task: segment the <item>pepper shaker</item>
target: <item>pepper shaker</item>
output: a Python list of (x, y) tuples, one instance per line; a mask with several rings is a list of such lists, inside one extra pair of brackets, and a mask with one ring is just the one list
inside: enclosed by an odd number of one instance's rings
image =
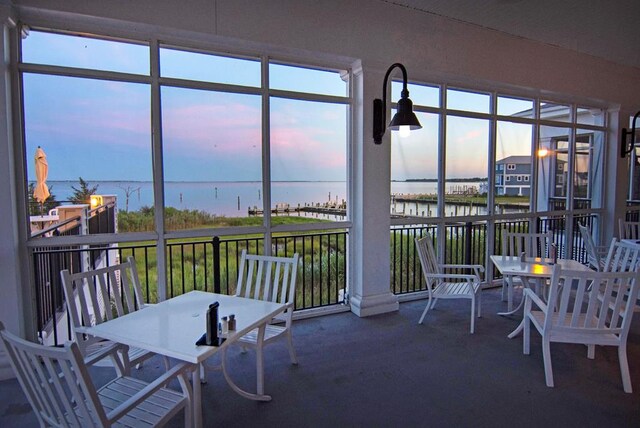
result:
[(229, 315), (228, 326), (228, 330), (231, 331), (235, 331), (236, 327), (236, 323), (235, 314), (231, 314)]

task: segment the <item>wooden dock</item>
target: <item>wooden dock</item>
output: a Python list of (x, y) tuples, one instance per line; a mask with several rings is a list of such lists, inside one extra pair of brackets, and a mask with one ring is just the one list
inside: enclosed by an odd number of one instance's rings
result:
[[(281, 214), (288, 214), (304, 212), (318, 213), (320, 214), (333, 215), (346, 216), (346, 201), (341, 203), (317, 203), (300, 205), (293, 207), (289, 204), (281, 203), (277, 203), (275, 207), (271, 209), (271, 213), (276, 215)], [(259, 216), (264, 214), (264, 210), (255, 206), (248, 208), (248, 216)]]

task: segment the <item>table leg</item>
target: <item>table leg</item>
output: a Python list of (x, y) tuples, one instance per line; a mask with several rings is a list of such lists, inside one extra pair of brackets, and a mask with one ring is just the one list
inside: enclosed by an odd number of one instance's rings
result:
[(264, 394), (260, 391), (256, 394), (248, 392), (244, 390), (237, 386), (228, 373), (226, 367), (226, 349), (224, 349), (221, 356), (222, 362), (222, 366), (223, 374), (230, 388), (235, 392), (241, 396), (248, 399), (258, 401), (270, 401), (272, 396)]
[(519, 324), (514, 331), (511, 332), (508, 336), (509, 339), (511, 339), (515, 337), (523, 330), (524, 326), (524, 318)]
[(196, 364), (192, 373), (193, 402), (192, 404), (193, 410), (193, 423), (195, 428), (202, 428), (202, 409), (201, 394), (200, 369), (200, 364)]
[[(513, 315), (515, 313), (519, 311), (523, 304), (524, 300), (525, 299), (521, 300), (521, 301), (515, 309), (513, 309), (513, 281), (511, 276), (504, 277), (507, 282), (508, 293), (507, 291), (508, 299), (508, 307), (506, 312), (498, 312), (498, 315), (503, 316)], [(524, 280), (523, 283), (524, 285)]]
[[(546, 301), (544, 290), (545, 284), (546, 279), (537, 277), (535, 279), (535, 285), (536, 289), (535, 291), (537, 295), (541, 295), (544, 300)], [(521, 333), (524, 327), (524, 318), (518, 325), (515, 330), (512, 331), (508, 336), (509, 340), (515, 337)], [(512, 313), (518, 310), (523, 306), (524, 302), (524, 296), (517, 308)], [(528, 284), (528, 282), (523, 281), (523, 284)], [(506, 314), (505, 312), (500, 315)]]

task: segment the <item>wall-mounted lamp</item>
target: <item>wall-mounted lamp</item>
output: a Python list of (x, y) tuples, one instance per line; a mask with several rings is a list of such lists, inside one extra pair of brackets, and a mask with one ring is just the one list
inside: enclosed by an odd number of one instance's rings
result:
[(422, 128), (416, 116), (413, 112), (412, 102), (409, 98), (409, 92), (407, 88), (407, 73), (405, 67), (399, 63), (394, 63), (387, 71), (384, 78), (383, 89), (383, 99), (374, 99), (373, 110), (373, 128), (374, 144), (382, 144), (382, 137), (385, 133), (386, 121), (386, 98), (388, 78), (392, 70), (397, 67), (401, 69), (403, 77), (403, 89), (401, 93), (401, 98), (397, 104), (397, 111), (388, 126), (391, 130), (402, 132), (400, 134), (405, 134), (413, 130)]
[(538, 148), (537, 156), (541, 158), (545, 157), (549, 154), (549, 150), (545, 148), (540, 148), (539, 150)]
[[(621, 153), (620, 151), (621, 158), (625, 158), (627, 154), (631, 153), (634, 149), (635, 145), (636, 121), (640, 115), (640, 110), (635, 115), (632, 122), (632, 129), (629, 131), (625, 128), (622, 129), (621, 138)], [(631, 135), (629, 147), (627, 150), (627, 135)]]
[(103, 197), (100, 195), (91, 195), (90, 198), (90, 205), (92, 209), (97, 207), (103, 205)]

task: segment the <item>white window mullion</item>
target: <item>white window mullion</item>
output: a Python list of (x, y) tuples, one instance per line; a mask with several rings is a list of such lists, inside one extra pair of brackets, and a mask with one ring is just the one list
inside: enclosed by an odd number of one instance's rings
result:
[(153, 180), (155, 215), (154, 214), (155, 226), (158, 236), (156, 244), (157, 264), (157, 286), (158, 300), (162, 301), (166, 299), (167, 282), (166, 279), (166, 246), (164, 212), (164, 181), (162, 147), (161, 97), (159, 79), (160, 70), (159, 55), (159, 44), (157, 40), (153, 40), (150, 44), (151, 98), (152, 149), (153, 169)]
[(264, 245), (264, 255), (271, 255), (271, 199), (270, 148), (270, 103), (269, 80), (269, 57), (263, 57), (261, 70), (262, 82), (262, 178), (263, 200), (263, 207)]

